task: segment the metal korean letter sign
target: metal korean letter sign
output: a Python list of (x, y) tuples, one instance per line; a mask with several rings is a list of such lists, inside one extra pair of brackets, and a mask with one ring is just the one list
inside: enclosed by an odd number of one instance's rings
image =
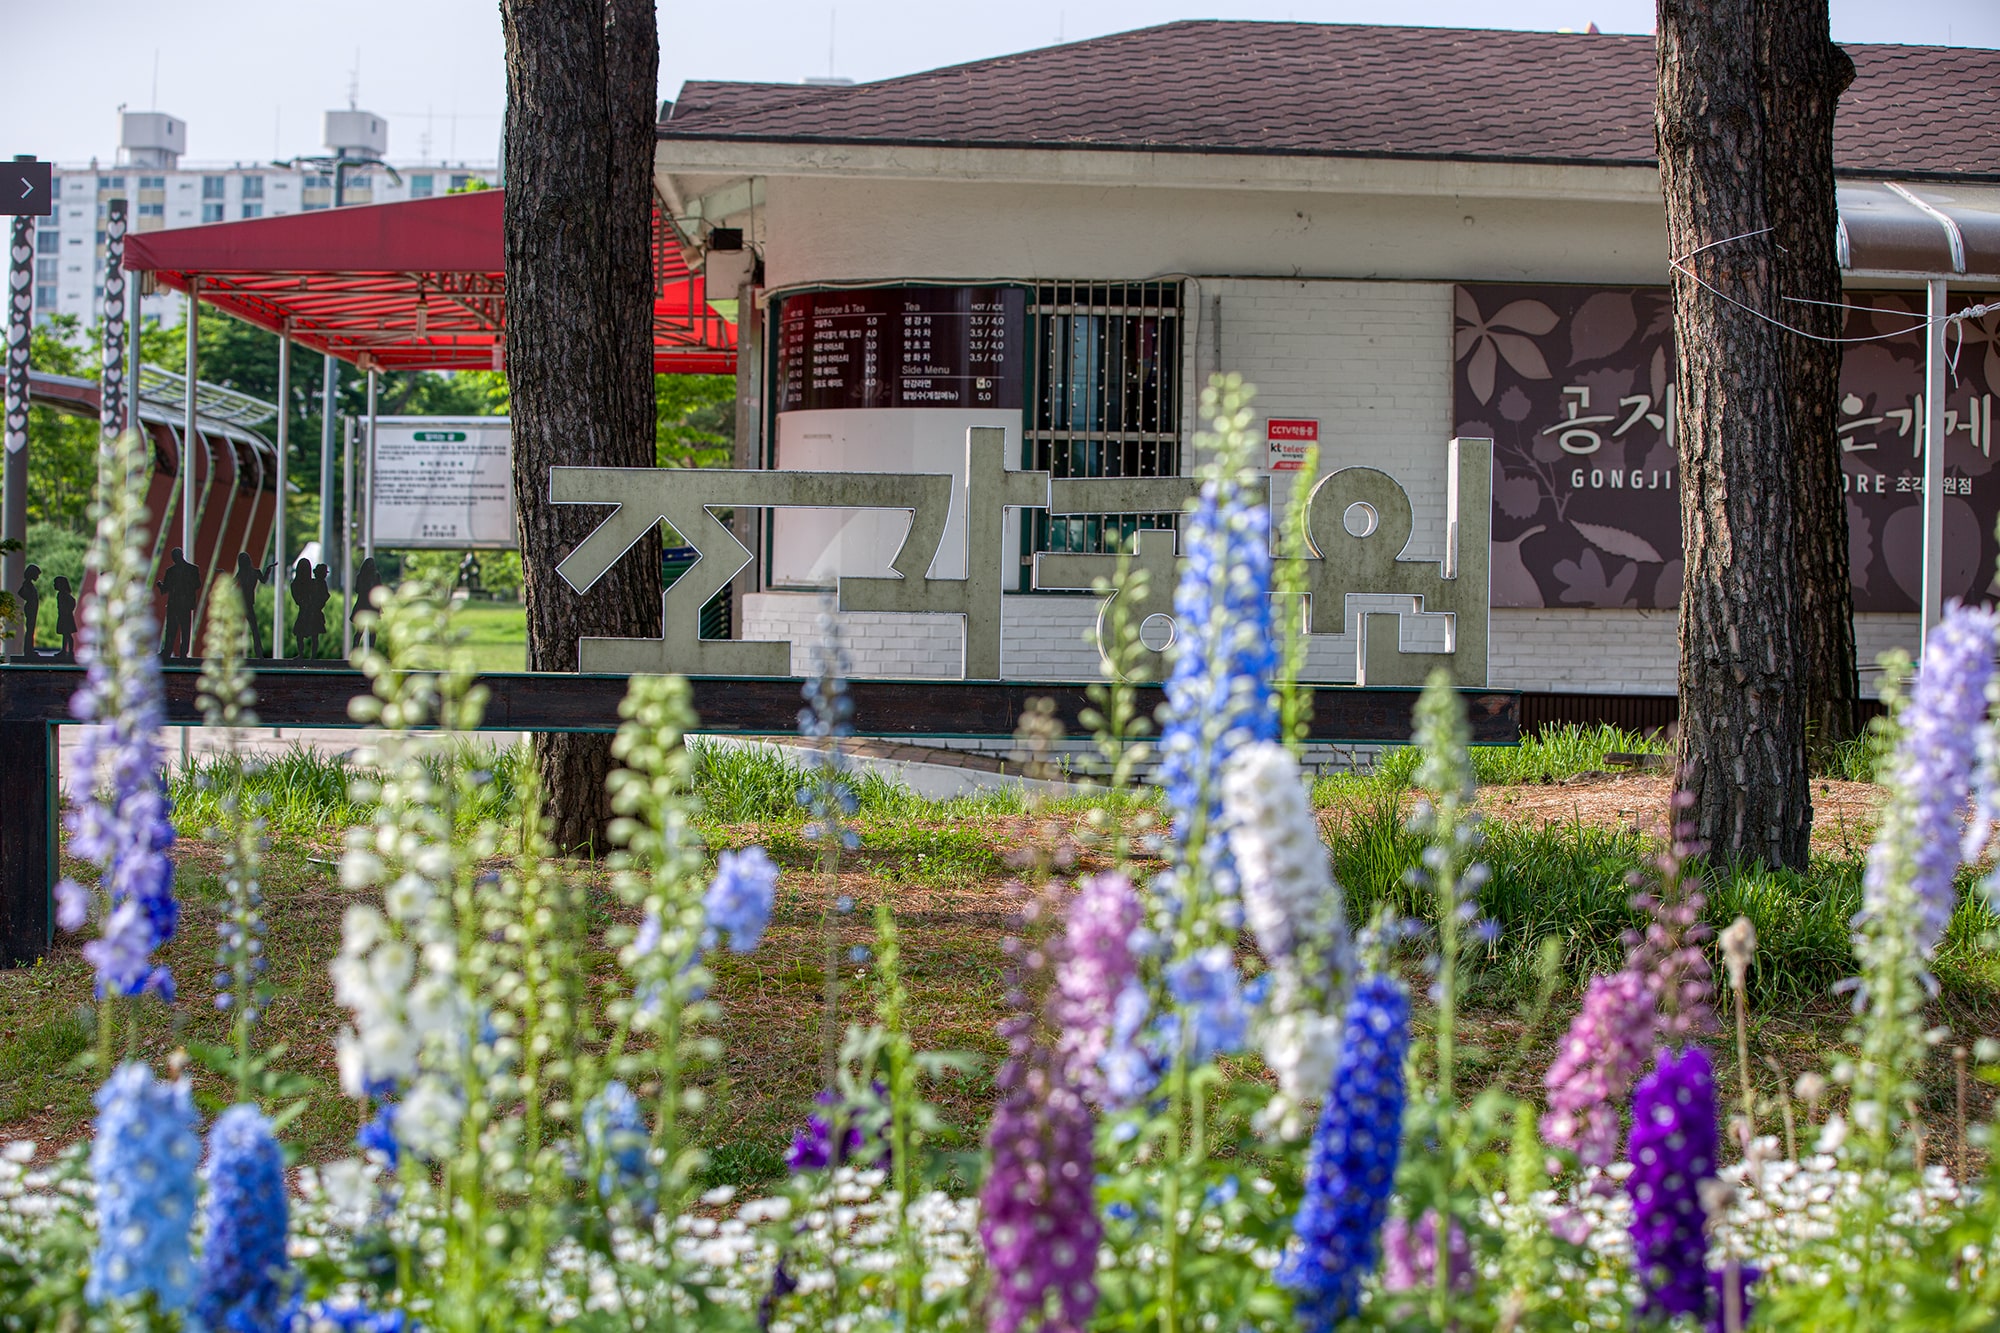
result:
[[(1681, 578), (1678, 465), (1672, 442), (1675, 359), (1670, 296), (1665, 288), (1465, 285), (1455, 289), (1454, 414), (1457, 435), (1494, 439), (1493, 602), (1497, 606), (1666, 608), (1677, 605)], [(1863, 611), (1914, 611), (1921, 549), (1922, 293), (1850, 293), (1845, 336), (1870, 340), (1848, 344), (1843, 361), (1839, 437), (1846, 483), (1855, 607)], [(1958, 597), (1983, 596), (1993, 575), (2000, 496), (1989, 431), (1993, 386), (2000, 385), (2000, 317), (1967, 322), (1947, 407), (1945, 594)]]
[(512, 491), (510, 421), (506, 418), (384, 418), (377, 419), (368, 486), (375, 544), (388, 548), (513, 548), (517, 542)]

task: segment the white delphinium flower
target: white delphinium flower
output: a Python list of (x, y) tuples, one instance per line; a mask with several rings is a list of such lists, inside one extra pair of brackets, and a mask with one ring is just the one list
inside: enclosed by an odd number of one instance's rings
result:
[(465, 1111), (464, 1099), (454, 1086), (437, 1074), (423, 1073), (395, 1109), (394, 1124), (398, 1142), (422, 1158), (437, 1160), (450, 1156), (456, 1144), (460, 1123)]
[(1231, 759), (1222, 781), (1223, 809), (1239, 877), (1244, 914), (1272, 971), (1259, 1044), (1281, 1090), (1266, 1112), (1266, 1120), (1289, 1138), (1304, 1130), (1303, 1103), (1324, 1096), (1332, 1077), (1341, 1034), (1345, 996), (1354, 969), (1342, 890), (1332, 875), (1302, 773), (1290, 749), (1272, 741), (1242, 746)]

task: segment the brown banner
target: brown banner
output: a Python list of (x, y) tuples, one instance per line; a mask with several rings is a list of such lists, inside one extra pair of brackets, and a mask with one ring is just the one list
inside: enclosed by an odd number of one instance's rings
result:
[[(1494, 438), (1493, 604), (1499, 607), (1675, 607), (1681, 578), (1678, 469), (1671, 442), (1675, 361), (1669, 293), (1664, 288), (1468, 285), (1456, 288), (1454, 408), (1457, 435)], [(1847, 484), (1853, 590), (1857, 611), (1914, 611), (1919, 577), (1923, 350), (1920, 292), (1849, 293), (1848, 343), (1843, 358), (1840, 443)], [(2000, 477), (1992, 474), (1993, 386), (2000, 385), (2000, 314), (1954, 326), (1955, 376), (1947, 376), (1945, 596), (1986, 596), (2000, 549), (1993, 532), (2000, 515)]]

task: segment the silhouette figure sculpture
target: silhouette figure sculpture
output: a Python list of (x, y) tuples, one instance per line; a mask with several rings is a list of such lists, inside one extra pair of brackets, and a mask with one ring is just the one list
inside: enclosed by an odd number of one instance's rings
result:
[(17, 591), (23, 617), (22, 655), (31, 660), (36, 656), (34, 644), (40, 596), (37, 580), (41, 571), (37, 565), (28, 564), (23, 571), (23, 580)]
[[(351, 624), (363, 611), (373, 611), (372, 594), (381, 582), (374, 558), (370, 557), (364, 559), (355, 572), (355, 582), (352, 601), (349, 606), (349, 617)], [(357, 639), (362, 634), (357, 625)]]
[(325, 633), (324, 608), (328, 596), (324, 577), (325, 565), (320, 566), (321, 576), (316, 578), (311, 564), (301, 557), (294, 567), (290, 592), (296, 615), (293, 627), (298, 658), (310, 659), (317, 657), (319, 637)]
[(71, 661), (75, 659), (76, 611), (77, 600), (72, 593), (69, 580), (62, 575), (53, 580), (57, 610), (55, 630), (59, 638), (61, 659)]
[(245, 620), (249, 625), (251, 641), (251, 656), (258, 659), (264, 656), (261, 642), (259, 621), (255, 605), (256, 588), (277, 568), (278, 562), (274, 560), (260, 570), (252, 557), (246, 552), (239, 552), (235, 571), (232, 576), (240, 596)]
[(170, 658), (189, 658), (194, 655), (193, 624), (199, 603), (202, 579), (199, 568), (184, 558), (182, 548), (176, 547), (169, 552), (169, 563), (155, 589), (166, 597), (161, 655)]

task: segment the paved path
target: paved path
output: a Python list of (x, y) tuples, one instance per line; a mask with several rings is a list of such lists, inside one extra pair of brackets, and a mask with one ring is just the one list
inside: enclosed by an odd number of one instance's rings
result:
[[(924, 746), (867, 738), (849, 738), (842, 745), (857, 767), (906, 784), (917, 794), (929, 799), (945, 799), (1008, 787), (1059, 794), (1081, 790), (1071, 783), (1037, 781), (1021, 777), (1018, 765), (990, 752)], [(327, 756), (351, 755), (366, 743), (364, 733), (355, 729), (259, 727), (235, 730), (234, 742), (243, 752), (273, 756), (302, 747)], [(163, 739), (170, 767), (227, 753), (233, 738), (222, 729), (199, 727), (167, 727)], [(74, 801), (83, 794), (83, 776), (73, 756), (82, 736), (79, 726), (59, 727), (60, 760), (64, 795)], [(764, 746), (792, 755), (805, 744), (796, 738), (708, 737), (723, 744)], [(479, 739), (504, 748), (524, 742), (528, 732), (489, 731), (479, 733)]]

